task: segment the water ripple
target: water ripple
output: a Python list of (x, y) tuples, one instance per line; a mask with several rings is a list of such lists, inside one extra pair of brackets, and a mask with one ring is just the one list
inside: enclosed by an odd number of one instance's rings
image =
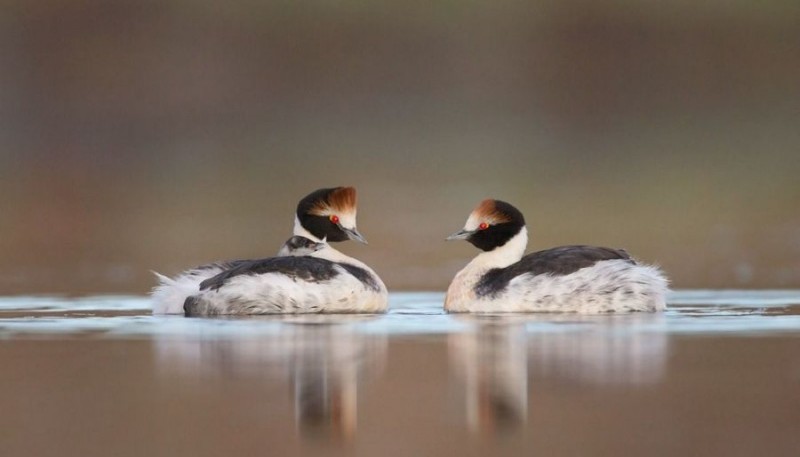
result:
[(389, 314), (374, 316), (346, 315), (260, 316), (241, 318), (189, 319), (178, 316), (151, 316), (149, 298), (140, 296), (94, 296), (73, 298), (46, 296), (0, 297), (0, 338), (25, 337), (51, 337), (55, 335), (125, 337), (146, 337), (193, 336), (207, 338), (229, 338), (276, 333), (286, 324), (329, 324), (352, 325), (360, 332), (375, 334), (416, 335), (458, 333), (474, 326), (488, 323), (511, 325), (522, 324), (528, 333), (545, 333), (597, 331), (623, 333), (719, 334), (730, 333), (753, 335), (766, 334), (800, 334), (800, 291), (788, 290), (745, 291), (737, 290), (687, 290), (672, 292), (669, 310), (662, 314), (639, 314), (588, 316), (569, 314), (451, 315), (442, 310), (444, 294), (434, 292), (391, 293)]

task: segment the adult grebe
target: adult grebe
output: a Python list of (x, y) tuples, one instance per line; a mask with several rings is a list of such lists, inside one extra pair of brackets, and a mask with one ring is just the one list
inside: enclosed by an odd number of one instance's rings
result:
[(452, 312), (570, 312), (591, 314), (612, 312), (659, 311), (665, 309), (665, 295), (668, 289), (668, 281), (658, 268), (637, 263), (624, 250), (590, 246), (563, 246), (532, 253), (523, 257), (528, 237), (523, 215), (518, 209), (503, 201), (488, 199), (482, 202), (470, 215), (463, 229), (447, 238), (449, 240), (466, 240), (483, 251), (455, 276), (447, 291), (445, 310)]
[[(350, 239), (364, 243), (367, 243), (356, 227), (357, 200), (355, 189), (351, 187), (322, 188), (309, 194), (299, 201), (295, 213), (293, 234), (304, 237), (316, 242), (324, 240), (328, 242), (338, 242)], [(181, 273), (172, 278), (156, 273), (160, 283), (152, 290), (153, 314), (184, 314), (183, 306), (187, 297), (197, 293), (201, 282), (227, 270), (243, 264), (250, 260), (231, 260), (211, 263), (192, 268)]]

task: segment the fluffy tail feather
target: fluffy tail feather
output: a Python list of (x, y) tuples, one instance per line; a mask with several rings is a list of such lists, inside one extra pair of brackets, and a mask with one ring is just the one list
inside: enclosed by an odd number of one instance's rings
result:
[(190, 275), (180, 275), (174, 279), (158, 273), (153, 272), (159, 282), (151, 291), (153, 314), (184, 314), (183, 306), (186, 297), (195, 294), (199, 291), (199, 283), (198, 279), (203, 279)]
[(153, 270), (151, 270), (151, 273), (154, 274), (160, 283), (160, 286), (171, 285), (175, 285), (176, 281), (171, 278), (168, 277)]
[(199, 292), (199, 286), (201, 282), (218, 274), (223, 270), (224, 264), (214, 264), (206, 267), (188, 270), (172, 278), (166, 276), (153, 271), (153, 273), (159, 282), (152, 290), (151, 294), (153, 307), (153, 314), (184, 314), (184, 303), (187, 297), (195, 295)]

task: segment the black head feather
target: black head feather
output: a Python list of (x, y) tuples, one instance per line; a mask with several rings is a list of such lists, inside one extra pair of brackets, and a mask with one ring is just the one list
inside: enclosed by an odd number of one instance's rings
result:
[(319, 209), (324, 206), (339, 207), (350, 205), (355, 206), (355, 191), (352, 187), (321, 188), (309, 194), (298, 202), (296, 214), (301, 225), (313, 235), (319, 239), (325, 239), (329, 242), (338, 242), (348, 240), (348, 235), (335, 223), (331, 221), (328, 215), (318, 215)]
[(490, 251), (496, 248), (504, 245), (513, 237), (518, 234), (525, 225), (525, 221), (524, 217), (520, 211), (509, 203), (497, 200), (486, 200), (475, 210), (478, 214), (496, 222), (489, 225), (486, 229), (474, 231), (466, 240), (478, 248), (484, 251)]

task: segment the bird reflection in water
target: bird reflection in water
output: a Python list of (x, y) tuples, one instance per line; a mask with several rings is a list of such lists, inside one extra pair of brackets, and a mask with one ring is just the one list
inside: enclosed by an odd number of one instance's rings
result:
[(386, 337), (359, 334), (352, 326), (330, 325), (302, 325), (302, 331), (294, 333), (294, 353), (290, 360), (295, 412), (298, 429), (303, 437), (327, 440), (343, 439), (348, 442), (354, 438), (357, 426), (357, 413), (359, 381), (366, 375), (373, 375), (383, 367), (386, 355)]
[(660, 313), (634, 313), (628, 314), (590, 316), (561, 316), (559, 320), (550, 320), (556, 325), (546, 331), (528, 331), (529, 360), (531, 373), (542, 379), (551, 379), (598, 387), (610, 386), (635, 387), (658, 383), (664, 376), (669, 347), (668, 333), (664, 329), (664, 315)]
[(490, 435), (497, 431), (511, 430), (524, 423), (527, 417), (527, 350), (526, 333), (524, 324), (491, 318), (476, 317), (472, 320), (474, 325), (467, 331), (449, 335), (448, 340), (448, 351), (452, 367), (457, 377), (462, 381), (466, 396), (466, 413), (468, 425), (473, 432), (484, 432)]
[(528, 419), (529, 393), (535, 406), (537, 392), (546, 396), (547, 385), (566, 382), (592, 386), (622, 385), (632, 386), (656, 383), (663, 377), (668, 353), (668, 338), (665, 331), (647, 331), (648, 326), (657, 326), (664, 320), (662, 315), (640, 314), (605, 316), (548, 315), (456, 315), (457, 320), (468, 323), (467, 330), (448, 336), (448, 349), (451, 369), (464, 392), (467, 423), (472, 432), (490, 436), (519, 429)]
[[(206, 328), (196, 335), (177, 341), (173, 337), (159, 341), (157, 347), (160, 368), (171, 373), (175, 370), (192, 377), (244, 376), (286, 380), (289, 384), (298, 432), (306, 440), (349, 443), (354, 438), (357, 426), (358, 394), (361, 384), (379, 375), (385, 365), (386, 351), (386, 335), (365, 334), (360, 332), (357, 323), (371, 318), (363, 316), (331, 316), (315, 315), (261, 319), (248, 318), (244, 324), (252, 324), (252, 320), (264, 320), (264, 331), (257, 334), (221, 337), (207, 334), (219, 320), (195, 321)], [(226, 323), (236, 325), (240, 319)]]

